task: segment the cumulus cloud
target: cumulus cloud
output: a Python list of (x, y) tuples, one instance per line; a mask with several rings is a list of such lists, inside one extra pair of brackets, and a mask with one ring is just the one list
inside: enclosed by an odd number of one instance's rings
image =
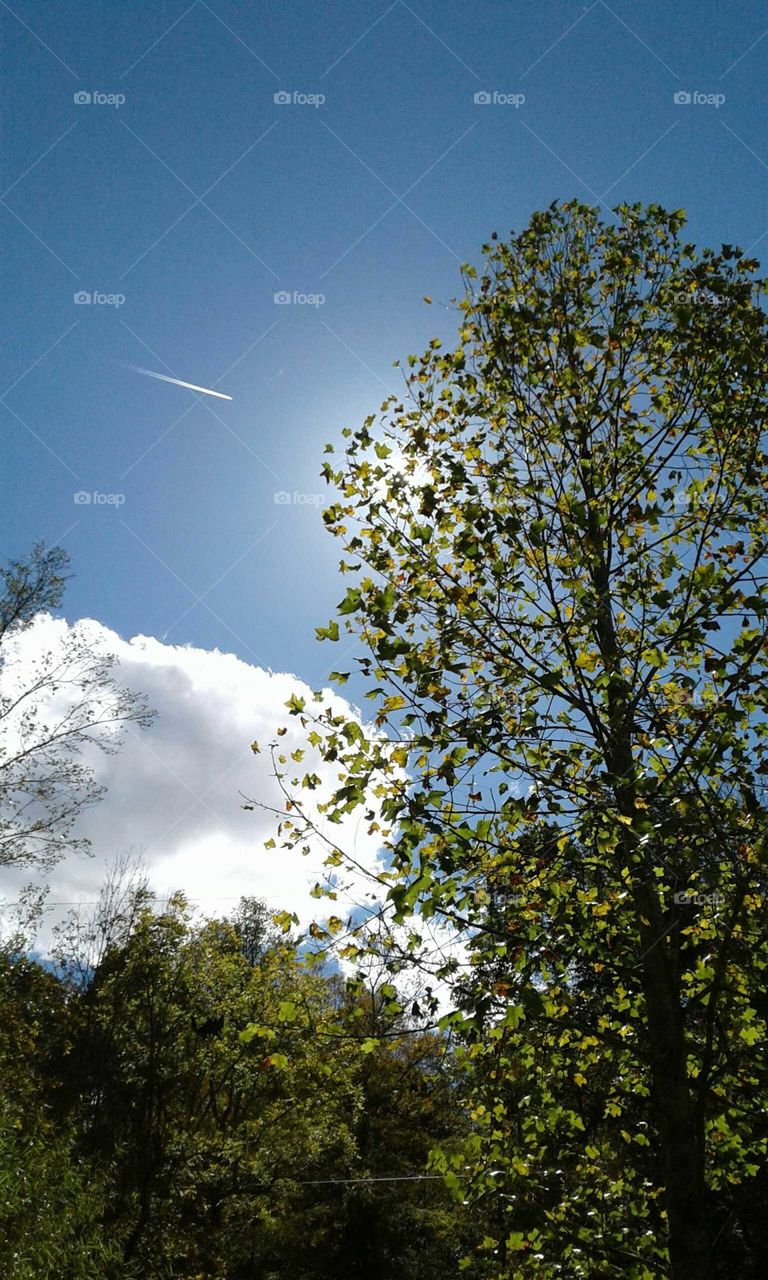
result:
[[(243, 795), (279, 808), (281, 799), (268, 752), (253, 754), (250, 743), (272, 741), (277, 725), (288, 724), (288, 734), (280, 741), (290, 750), (307, 744), (299, 720), (288, 716), (284, 704), (293, 693), (309, 699), (312, 691), (293, 674), (272, 672), (249, 664), (232, 654), (172, 645), (141, 635), (127, 642), (95, 620), (75, 624), (93, 647), (117, 656), (119, 682), (145, 695), (157, 714), (148, 731), (129, 726), (117, 755), (95, 752), (87, 758), (107, 796), (79, 817), (77, 834), (90, 838), (93, 857), (69, 856), (45, 875), (50, 900), (58, 904), (95, 900), (109, 863), (130, 849), (143, 854), (152, 886), (161, 896), (180, 888), (207, 913), (225, 913), (244, 893), (263, 897), (270, 907), (295, 911), (304, 923), (317, 916), (323, 905), (310, 897), (310, 890), (323, 876), (324, 847), (319, 841), (308, 857), (279, 847), (265, 851), (263, 841), (275, 833), (275, 819), (261, 810), (243, 811)], [(65, 644), (71, 629), (67, 621), (42, 614), (19, 640), (18, 657), (22, 665), (45, 645)], [(334, 827), (334, 838), (368, 869), (378, 867), (378, 849), (357, 814), (343, 828)], [(15, 900), (22, 886), (40, 880), (31, 869), (0, 868), (0, 899)], [(362, 876), (340, 907), (362, 902), (373, 886)], [(58, 905), (49, 919), (48, 928), (67, 911)], [(327, 696), (348, 713), (353, 710), (336, 694)]]

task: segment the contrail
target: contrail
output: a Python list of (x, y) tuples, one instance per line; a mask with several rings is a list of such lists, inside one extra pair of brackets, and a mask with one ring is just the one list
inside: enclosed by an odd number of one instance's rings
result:
[(128, 368), (144, 375), (175, 385), (211, 396), (229, 401), (231, 401), (232, 397), (223, 393), (194, 384), (140, 367), (129, 365)]

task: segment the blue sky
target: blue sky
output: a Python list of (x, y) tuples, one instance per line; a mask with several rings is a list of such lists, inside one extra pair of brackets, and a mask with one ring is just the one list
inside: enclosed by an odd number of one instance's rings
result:
[[(266, 6), (243, 0), (57, 0), (0, 4), (6, 57), (3, 205), (5, 328), (0, 355), (5, 492), (1, 515), (4, 555), (22, 553), (37, 537), (67, 546), (77, 575), (66, 598), (68, 617), (93, 616), (126, 638), (139, 632), (174, 642), (231, 651), (243, 659), (319, 681), (335, 656), (313, 638), (344, 591), (335, 570), (340, 550), (321, 529), (322, 445), (365, 417), (397, 383), (392, 361), (456, 329), (447, 303), (460, 290), (459, 262), (476, 259), (489, 232), (517, 229), (554, 198), (656, 201), (688, 210), (693, 240), (768, 247), (767, 15), (761, 4), (686, 0), (582, 5), (565, 0), (455, 2), (363, 0)], [(131, 363), (223, 390), (233, 401), (210, 399), (132, 372)], [(121, 495), (122, 503), (74, 503), (79, 492)], [(720, 96), (715, 102), (675, 102), (678, 93)], [(78, 290), (114, 301), (74, 303)], [(474, 103), (485, 90), (498, 101)]]

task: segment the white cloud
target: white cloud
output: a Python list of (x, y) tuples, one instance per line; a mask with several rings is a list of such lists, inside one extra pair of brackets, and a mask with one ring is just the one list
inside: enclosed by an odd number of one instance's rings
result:
[[(284, 705), (293, 692), (310, 700), (311, 692), (297, 677), (252, 666), (231, 654), (171, 645), (142, 635), (127, 642), (95, 620), (78, 622), (94, 647), (107, 650), (119, 658), (119, 682), (145, 694), (158, 715), (150, 730), (129, 727), (117, 755), (96, 752), (88, 759), (108, 794), (79, 818), (77, 832), (90, 838), (94, 857), (69, 856), (42, 878), (29, 869), (0, 868), (0, 898), (15, 899), (23, 885), (44, 879), (55, 902), (90, 901), (97, 896), (108, 863), (129, 849), (142, 852), (153, 886), (161, 895), (180, 888), (212, 915), (230, 909), (242, 893), (264, 897), (271, 907), (295, 911), (304, 922), (322, 913), (324, 905), (308, 896), (311, 888), (323, 875), (323, 849), (320, 842), (309, 856), (280, 848), (265, 850), (262, 842), (275, 832), (275, 818), (261, 810), (243, 811), (243, 795), (277, 807), (282, 803), (266, 747), (280, 724), (288, 724), (288, 734), (279, 741), (290, 749), (307, 744), (299, 719), (289, 716)], [(21, 661), (44, 645), (65, 642), (70, 624), (42, 615), (18, 642)], [(376, 867), (377, 847), (357, 814), (345, 828), (334, 827), (334, 838), (368, 867)], [(361, 879), (349, 900), (361, 901), (373, 886)], [(338, 707), (352, 711), (336, 694), (328, 694)], [(62, 918), (67, 908), (57, 907), (50, 923)], [(254, 738), (263, 745), (257, 756), (249, 747)], [(328, 777), (327, 766), (316, 771)]]

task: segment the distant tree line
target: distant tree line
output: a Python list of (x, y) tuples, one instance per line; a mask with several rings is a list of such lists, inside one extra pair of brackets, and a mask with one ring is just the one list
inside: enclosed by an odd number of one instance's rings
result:
[(369, 1280), (435, 1280), (455, 1272), (462, 1252), (461, 1209), (427, 1161), (431, 1147), (460, 1138), (463, 1125), (447, 1038), (419, 1031), (391, 1011), (377, 984), (360, 986), (305, 962), (291, 941), (275, 935), (262, 902), (245, 898), (231, 918), (194, 920), (181, 893), (159, 907), (140, 878), (117, 896), (113, 879), (102, 899), (119, 905), (60, 928), (54, 954), (44, 966), (11, 944), (0, 953), (0, 1276), (12, 1280), (112, 1277), (243, 1280), (335, 1280), (340, 1275)]

